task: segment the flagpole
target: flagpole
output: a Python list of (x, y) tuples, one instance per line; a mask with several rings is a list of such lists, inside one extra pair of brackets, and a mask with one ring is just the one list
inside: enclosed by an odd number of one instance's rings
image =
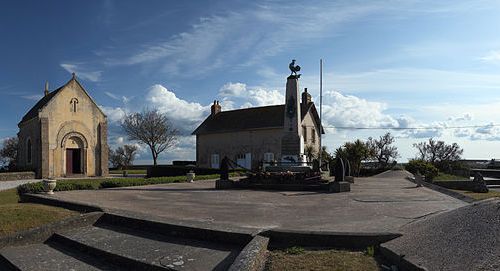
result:
[(320, 59), (320, 114), (319, 133), (319, 167), (321, 173), (322, 159), (322, 75), (323, 61), (324, 60)]

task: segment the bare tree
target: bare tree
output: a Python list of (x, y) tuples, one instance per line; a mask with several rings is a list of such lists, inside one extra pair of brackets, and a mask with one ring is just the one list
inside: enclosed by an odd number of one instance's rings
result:
[(110, 148), (109, 147), (108, 158), (108, 159), (113, 168), (122, 169), (124, 164), (123, 161), (123, 157), (117, 153), (118, 152), (114, 150)]
[(368, 147), (370, 150), (372, 158), (378, 162), (380, 167), (385, 167), (390, 163), (391, 159), (394, 160), (400, 156), (397, 150), (397, 147), (392, 145), (395, 141), (395, 139), (390, 133), (386, 133), (386, 134), (382, 136), (377, 140), (370, 137), (367, 142)]
[(2, 160), (3, 163), (8, 165), (9, 170), (11, 170), (15, 169), (18, 155), (18, 138), (16, 137), (12, 137), (4, 140), (2, 149), (0, 149), (0, 156)]
[(123, 147), (119, 147), (116, 151), (122, 158), (123, 164), (124, 169), (126, 169), (131, 165), (132, 165), (134, 159), (138, 148), (136, 145), (124, 145)]
[(412, 144), (418, 151), (417, 158), (431, 163), (435, 166), (443, 170), (445, 170), (449, 167), (451, 162), (454, 162), (460, 159), (463, 153), (463, 149), (456, 143), (449, 145), (442, 141), (438, 141), (431, 138), (427, 142), (423, 142)]
[(156, 109), (150, 110), (145, 109), (143, 112), (137, 113), (127, 114), (121, 126), (130, 140), (136, 140), (148, 146), (151, 151), (154, 165), (157, 165), (157, 161), (159, 154), (175, 145), (177, 141), (178, 130), (171, 126), (166, 114), (160, 112)]
[(124, 145), (123, 147), (119, 147), (115, 150), (110, 150), (109, 155), (109, 159), (113, 167), (126, 169), (132, 164), (138, 149), (139, 148), (135, 145)]

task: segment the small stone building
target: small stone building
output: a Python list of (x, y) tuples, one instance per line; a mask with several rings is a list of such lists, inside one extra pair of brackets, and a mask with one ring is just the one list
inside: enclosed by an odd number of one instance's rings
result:
[(19, 129), (18, 136), (19, 141), (18, 158), (18, 166), (23, 169), (34, 171), (37, 178), (76, 176), (106, 176), (108, 172), (107, 119), (105, 115), (89, 95), (73, 74), (72, 78), (64, 85), (53, 91), (48, 91), (48, 84), (46, 85), (43, 98), (36, 103), (22, 119), (18, 125)]
[[(292, 154), (298, 155), (303, 154), (305, 147), (309, 145), (313, 147), (315, 153), (319, 152), (320, 145), (319, 138), (321, 133), (325, 133), (320, 125), (319, 115), (307, 89), (302, 93), (302, 99), (298, 98), (298, 78), (289, 78), (287, 84), (287, 92), (285, 104), (227, 111), (223, 111), (217, 100), (211, 107), (211, 113), (192, 134), (196, 136), (196, 156), (197, 166), (204, 167), (219, 168), (221, 159), (226, 156), (241, 166), (248, 169), (256, 169), (264, 163), (274, 161), (282, 161), (285, 155)], [(293, 149), (290, 153), (289, 138), (291, 132), (296, 139), (291, 145)], [(291, 119), (295, 121), (294, 128), (290, 126)], [(291, 116), (289, 110), (293, 111)]]

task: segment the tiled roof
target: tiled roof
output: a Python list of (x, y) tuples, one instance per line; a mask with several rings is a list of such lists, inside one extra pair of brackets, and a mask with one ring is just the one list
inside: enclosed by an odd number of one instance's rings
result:
[(42, 98), (25, 114), (20, 123), (22, 123), (35, 117), (38, 116), (38, 112), (65, 86), (63, 86), (51, 92), (47, 95), (46, 95)]
[(207, 134), (221, 132), (227, 132), (256, 129), (279, 127), (284, 127), (284, 115), (285, 105), (275, 105), (273, 106), (257, 107), (227, 111), (223, 111), (218, 113), (213, 116), (208, 116), (205, 120), (192, 134)]

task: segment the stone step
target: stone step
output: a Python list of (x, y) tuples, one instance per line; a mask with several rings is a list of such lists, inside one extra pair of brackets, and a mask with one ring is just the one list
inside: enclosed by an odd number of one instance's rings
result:
[(80, 252), (70, 247), (58, 244), (36, 244), (32, 245), (5, 248), (0, 250), (0, 270), (53, 271), (64, 271), (71, 270), (78, 271), (107, 270), (123, 270), (112, 264), (103, 260)]
[(51, 240), (60, 243), (64, 243), (77, 247), (83, 252), (115, 262), (121, 266), (135, 266), (134, 270), (226, 270), (234, 260), (241, 249), (237, 246), (170, 236), (103, 223), (99, 223), (98, 226), (89, 226), (66, 232), (55, 234)]

